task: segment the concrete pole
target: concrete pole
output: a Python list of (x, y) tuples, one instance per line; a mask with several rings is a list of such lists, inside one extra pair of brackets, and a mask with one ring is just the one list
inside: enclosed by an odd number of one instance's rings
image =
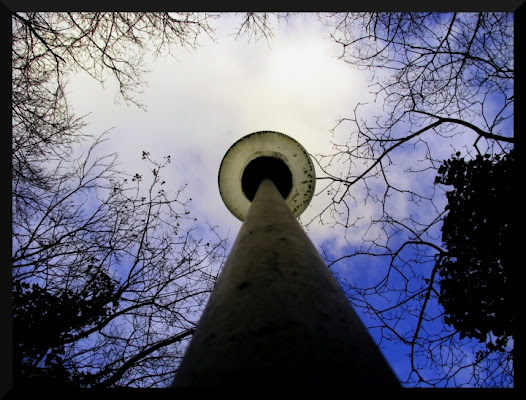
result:
[(249, 385), (269, 386), (292, 385), (298, 386), (327, 385), (341, 383), (351, 388), (362, 387), (399, 387), (399, 382), (349, 303), (340, 287), (271, 180), (265, 179), (261, 183), (184, 357), (174, 380), (174, 387), (240, 386)]

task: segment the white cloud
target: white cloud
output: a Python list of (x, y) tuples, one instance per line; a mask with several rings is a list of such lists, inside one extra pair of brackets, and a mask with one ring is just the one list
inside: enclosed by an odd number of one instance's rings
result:
[(328, 152), (331, 148), (329, 131), (336, 123), (338, 118), (347, 113), (364, 94), (367, 82), (363, 76), (336, 59), (339, 50), (333, 42), (323, 38), (322, 28), (311, 15), (304, 14), (289, 23), (274, 25), (274, 37), (269, 48), (264, 40), (248, 44), (246, 38), (235, 39), (228, 34), (234, 33), (232, 17), (228, 16), (217, 29), (217, 44), (205, 39), (197, 50), (174, 52), (175, 58), (158, 58), (149, 68), (152, 72), (147, 76), (148, 86), (139, 98), (147, 107), (147, 112), (121, 104), (114, 104), (114, 91), (110, 84), (106, 92), (95, 82), (84, 76), (72, 77), (69, 89), (74, 107), (80, 114), (91, 112), (89, 131), (98, 132), (115, 127), (106, 146), (109, 151), (117, 151), (124, 169), (130, 172), (140, 171), (142, 150), (149, 151), (156, 159), (171, 154), (172, 162), (166, 181), (176, 186), (188, 183), (187, 194), (193, 199), (192, 212), (197, 217), (225, 227), (235, 235), (240, 226), (239, 222), (228, 213), (220, 198), (217, 183), (218, 169), (222, 158), (230, 146), (242, 136), (261, 130), (276, 130), (295, 138), (311, 153)]
[[(353, 69), (337, 58), (341, 50), (333, 41), (324, 38), (323, 28), (310, 14), (304, 14), (285, 24), (273, 24), (275, 37), (270, 41), (270, 49), (265, 40), (248, 43), (246, 37), (234, 41), (235, 16), (227, 16), (220, 19), (216, 34), (217, 44), (204, 37), (201, 46), (194, 51), (174, 50), (175, 59), (168, 57), (158, 59), (147, 67), (152, 71), (146, 78), (149, 84), (139, 99), (147, 106), (148, 112), (114, 102), (116, 87), (109, 82), (105, 90), (96, 82), (81, 74), (71, 78), (70, 98), (78, 114), (92, 113), (87, 120), (90, 124), (86, 130), (96, 134), (115, 126), (105, 147), (107, 151), (118, 152), (123, 169), (131, 173), (140, 172), (145, 167), (140, 157), (144, 149), (157, 159), (170, 154), (172, 162), (163, 176), (173, 190), (187, 183), (186, 195), (192, 199), (191, 212), (199, 221), (219, 225), (221, 234), (230, 233), (230, 243), (234, 241), (241, 224), (225, 207), (220, 197), (217, 182), (218, 170), (223, 157), (232, 144), (245, 135), (262, 130), (275, 130), (295, 138), (312, 154), (327, 154), (332, 152), (332, 142), (345, 143), (349, 138), (350, 126), (342, 125), (333, 136), (330, 131), (341, 117), (349, 117), (357, 103), (371, 101), (370, 105), (362, 109), (361, 117), (373, 123), (382, 106), (381, 99), (373, 105), (369, 90), (368, 74)], [(357, 184), (349, 193), (357, 199), (356, 204), (348, 197), (350, 221), (361, 218), (355, 230), (314, 223), (308, 226), (308, 234), (316, 246), (326, 243), (332, 254), (338, 257), (351, 243), (359, 245), (371, 220), (380, 216), (381, 209), (371, 202), (363, 204), (364, 194), (363, 187)], [(408, 167), (418, 168), (415, 148), (409, 147), (392, 155), (394, 164), (389, 183), (404, 189), (423, 188), (421, 173), (416, 180), (404, 172)], [(429, 131), (425, 136), (427, 144), (437, 158), (449, 158), (454, 152), (472, 144), (475, 136), (467, 134), (448, 141)], [(379, 276), (385, 272), (366, 263), (352, 261), (340, 264), (339, 270), (349, 272), (352, 279)], [(317, 194), (302, 216), (302, 222), (308, 221), (330, 202), (331, 195), (323, 189), (327, 181), (317, 180)], [(420, 219), (432, 218), (428, 207), (415, 208), (406, 201), (397, 203), (399, 207), (391, 211), (401, 218), (411, 215)], [(377, 224), (366, 233), (370, 239), (384, 234)], [(346, 165), (339, 164), (330, 171), (336, 174), (345, 172)], [(423, 161), (426, 149), (422, 142), (416, 145)], [(443, 209), (445, 198), (436, 198), (438, 210)], [(431, 187), (435, 171), (429, 171), (427, 178)]]

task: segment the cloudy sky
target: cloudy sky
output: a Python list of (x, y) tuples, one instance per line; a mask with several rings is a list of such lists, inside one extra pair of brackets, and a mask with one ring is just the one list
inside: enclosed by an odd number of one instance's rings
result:
[[(218, 170), (223, 157), (232, 144), (245, 135), (262, 130), (271, 130), (284, 133), (299, 141), (310, 154), (329, 154), (332, 148), (331, 140), (335, 140), (331, 132), (341, 117), (349, 116), (356, 104), (374, 100), (368, 89), (370, 74), (353, 69), (338, 58), (342, 49), (329, 38), (329, 34), (312, 14), (302, 14), (285, 23), (273, 23), (274, 37), (268, 42), (263, 39), (255, 42), (246, 36), (235, 39), (241, 16), (227, 15), (216, 21), (215, 43), (204, 35), (197, 50), (173, 49), (174, 57), (159, 58), (147, 65), (150, 72), (146, 77), (148, 85), (138, 99), (146, 106), (147, 111), (115, 102), (116, 89), (110, 81), (103, 87), (86, 75), (71, 76), (68, 88), (70, 100), (77, 115), (89, 114), (87, 132), (97, 135), (113, 127), (103, 151), (118, 153), (122, 169), (131, 174), (144, 172), (143, 151), (148, 151), (155, 160), (170, 154), (172, 162), (162, 175), (173, 191), (187, 183), (186, 195), (192, 199), (191, 212), (198, 219), (220, 227), (219, 231), (233, 243), (241, 224), (227, 209), (221, 200), (217, 183)], [(337, 248), (344, 244), (343, 232), (311, 223), (307, 232), (317, 247), (327, 241)], [(307, 221), (328, 202), (322, 183), (317, 181), (317, 195), (302, 216), (302, 220)], [(407, 362), (407, 356), (388, 353), (388, 359), (401, 378), (405, 367), (400, 362)], [(365, 267), (359, 273), (375, 274), (375, 270)], [(357, 211), (364, 218), (369, 210), (362, 207)], [(448, 148), (444, 150), (445, 159), (452, 150)], [(353, 233), (359, 240), (361, 232), (357, 231)], [(373, 104), (371, 112), (382, 104)], [(317, 177), (323, 176), (317, 167)], [(403, 215), (407, 210), (399, 209)]]
[[(328, 38), (328, 33), (311, 14), (302, 14), (286, 23), (273, 23), (274, 37), (268, 42), (263, 39), (256, 42), (245, 36), (235, 39), (241, 16), (224, 15), (216, 24), (215, 43), (204, 35), (197, 50), (173, 50), (174, 57), (161, 57), (146, 66), (151, 72), (146, 76), (148, 85), (138, 99), (146, 106), (147, 111), (115, 102), (115, 88), (110, 81), (103, 87), (86, 75), (80, 74), (71, 77), (68, 88), (70, 101), (78, 115), (90, 114), (86, 120), (89, 124), (87, 131), (96, 134), (113, 128), (104, 149), (118, 152), (123, 169), (131, 173), (142, 171), (141, 155), (143, 150), (150, 152), (152, 157), (159, 160), (170, 154), (172, 162), (165, 174), (166, 181), (175, 187), (188, 183), (186, 194), (192, 199), (191, 212), (199, 218), (220, 226), (233, 240), (241, 224), (226, 208), (221, 200), (217, 184), (217, 175), (222, 158), (233, 143), (245, 135), (262, 130), (271, 130), (284, 133), (299, 141), (310, 154), (326, 154), (332, 149), (330, 129), (359, 102), (367, 98), (367, 75), (350, 67), (338, 59), (341, 49)], [(319, 243), (328, 234), (311, 225), (308, 230), (314, 242)], [(306, 219), (324, 199), (319, 195), (302, 217)]]
[[(217, 178), (221, 160), (232, 144), (245, 135), (262, 130), (271, 130), (284, 133), (299, 141), (310, 154), (329, 154), (332, 148), (331, 140), (335, 141), (331, 131), (341, 117), (349, 116), (358, 102), (373, 101), (369, 91), (369, 73), (357, 71), (338, 59), (342, 49), (330, 39), (328, 31), (310, 14), (302, 14), (286, 23), (272, 23), (274, 36), (271, 40), (248, 41), (248, 37), (234, 38), (240, 23), (240, 16), (226, 15), (216, 22), (215, 43), (203, 35), (199, 48), (194, 51), (182, 49), (173, 51), (174, 57), (159, 58), (147, 66), (151, 72), (146, 76), (148, 85), (138, 99), (146, 106), (147, 111), (115, 102), (116, 89), (110, 80), (103, 87), (86, 75), (70, 76), (69, 97), (77, 115), (89, 114), (87, 132), (97, 135), (113, 127), (102, 151), (118, 153), (122, 169), (131, 174), (145, 172), (142, 151), (148, 151), (155, 160), (170, 154), (172, 162), (162, 175), (173, 191), (187, 183), (186, 195), (192, 199), (191, 212), (199, 220), (218, 226), (221, 234), (228, 235), (230, 244), (234, 241), (241, 224), (226, 208), (219, 194)], [(314, 223), (309, 225), (307, 233), (317, 247), (326, 242), (334, 249), (345, 245), (344, 232)], [(315, 197), (301, 218), (306, 222), (329, 201), (322, 181), (318, 181)], [(407, 356), (393, 352), (386, 355), (392, 366), (402, 377), (406, 371)], [(364, 266), (353, 270), (358, 274), (375, 274), (374, 269)], [(359, 209), (360, 217), (366, 217), (368, 210), (363, 207)], [(361, 232), (346, 232), (360, 238)], [(316, 165), (318, 178), (323, 175)]]

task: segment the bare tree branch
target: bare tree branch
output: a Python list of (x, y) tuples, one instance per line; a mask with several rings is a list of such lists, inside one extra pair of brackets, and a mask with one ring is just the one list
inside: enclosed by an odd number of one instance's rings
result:
[[(323, 245), (322, 255), (339, 279), (351, 302), (362, 312), (380, 344), (399, 352), (406, 347), (410, 366), (403, 382), (409, 386), (439, 387), (451, 385), (482, 386), (513, 386), (513, 372), (510, 360), (513, 344), (508, 345), (509, 353), (487, 353), (485, 344), (469, 338), (461, 338), (458, 331), (445, 322), (443, 308), (437, 303), (440, 293), (438, 267), (440, 260), (449, 253), (442, 243), (441, 228), (447, 202), (444, 189), (434, 184), (439, 165), (453, 153), (462, 152), (467, 159), (483, 154), (493, 157), (509, 153), (515, 141), (511, 121), (514, 112), (513, 79), (513, 16), (507, 13), (326, 13), (319, 16), (331, 30), (331, 39), (342, 47), (340, 59), (353, 67), (370, 71), (372, 77), (371, 92), (374, 104), (357, 104), (351, 117), (341, 118), (333, 130), (333, 152), (316, 156), (316, 161), (323, 174), (318, 179), (326, 184), (318, 194), (327, 194), (327, 201), (307, 225), (316, 220), (335, 228), (345, 240), (339, 247)], [(362, 265), (372, 272), (366, 277), (360, 275)]]

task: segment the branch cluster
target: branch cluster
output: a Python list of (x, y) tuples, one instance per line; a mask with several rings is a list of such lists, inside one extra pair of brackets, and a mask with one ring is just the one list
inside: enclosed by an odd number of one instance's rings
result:
[(444, 309), (440, 303), (439, 267), (445, 260), (449, 250), (442, 241), (441, 227), (447, 212), (445, 190), (434, 183), (440, 164), (461, 149), (467, 160), (486, 155), (490, 157), (504, 156), (513, 149), (513, 15), (505, 13), (333, 13), (320, 16), (332, 30), (331, 38), (342, 47), (341, 59), (353, 67), (371, 71), (372, 104), (357, 104), (350, 116), (340, 119), (332, 131), (334, 140), (332, 153), (315, 156), (322, 175), (317, 179), (324, 184), (318, 194), (328, 199), (326, 205), (309, 223), (316, 220), (337, 230), (345, 239), (343, 246), (323, 245), (323, 256), (338, 276), (351, 302), (362, 312), (380, 345), (400, 351), (399, 344), (406, 347), (410, 362), (405, 378), (406, 385), (427, 386), (467, 385), (472, 386), (509, 386), (514, 383), (510, 349), (473, 357), (486, 346), (475, 339), (461, 337), (459, 330), (446, 324)]
[(109, 74), (117, 81), (119, 95), (127, 101), (138, 104), (134, 95), (143, 83), (143, 58), (148, 51), (158, 54), (171, 46), (194, 47), (199, 33), (211, 33), (208, 14), (179, 13), (14, 13), (13, 18), (13, 102), (12, 257), (15, 340), (15, 384), (62, 384), (81, 387), (137, 386), (142, 387), (169, 385), (223, 261), (226, 243), (214, 227), (201, 227), (189, 211), (189, 201), (183, 195), (184, 186), (176, 190), (162, 178), (170, 163), (169, 155), (159, 163), (143, 150), (142, 157), (150, 172), (149, 177), (121, 170), (116, 154), (106, 154), (100, 149), (108, 133), (95, 137), (84, 133), (85, 124), (81, 118), (75, 117), (67, 101), (65, 76), (71, 72), (84, 71), (102, 83)]

